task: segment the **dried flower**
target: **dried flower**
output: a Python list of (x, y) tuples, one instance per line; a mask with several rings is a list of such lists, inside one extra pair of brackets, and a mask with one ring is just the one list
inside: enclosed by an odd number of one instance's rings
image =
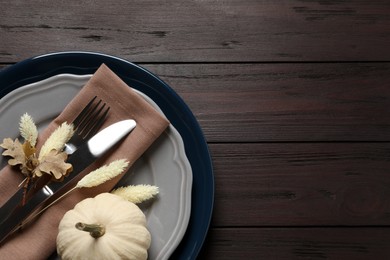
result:
[(64, 123), (56, 129), (46, 141), (42, 147), (38, 157), (36, 153), (36, 143), (38, 136), (38, 130), (32, 118), (27, 113), (21, 116), (19, 127), (20, 133), (24, 140), (24, 144), (20, 143), (18, 139), (13, 140), (9, 138), (4, 139), (0, 146), (6, 150), (1, 155), (12, 157), (7, 162), (12, 166), (19, 166), (21, 173), (25, 175), (26, 179), (23, 182), (24, 193), (22, 203), (24, 205), (28, 188), (33, 180), (37, 177), (40, 177), (44, 174), (49, 174), (56, 180), (62, 180), (72, 169), (72, 165), (66, 162), (67, 154), (62, 151), (66, 143), (74, 133), (73, 126), (66, 123)]
[(141, 203), (154, 197), (159, 193), (159, 188), (155, 186), (149, 185), (129, 185), (131, 186), (121, 187), (116, 189), (111, 192), (111, 193), (119, 196), (127, 200), (136, 204)]
[(32, 118), (29, 114), (25, 113), (20, 119), (19, 128), (21, 136), (27, 141), (34, 147), (36, 144), (36, 143), (38, 136), (38, 131), (36, 126)]
[(99, 185), (121, 174), (128, 166), (129, 162), (123, 159), (112, 161), (109, 165), (105, 165), (91, 172), (85, 176), (72, 188), (58, 198), (42, 209), (38, 212), (28, 217), (26, 221), (23, 225), (29, 222), (50, 207), (76, 189), (81, 188), (85, 188), (94, 187)]
[(123, 159), (119, 160), (112, 161), (109, 165), (105, 165), (93, 171), (84, 177), (78, 182), (76, 186), (77, 188), (88, 187), (92, 187), (97, 186), (111, 179), (112, 179), (122, 173), (128, 166), (129, 162)]
[(41, 159), (48, 154), (53, 150), (61, 151), (72, 136), (74, 132), (73, 125), (66, 122), (64, 122), (55, 130), (53, 132), (41, 148), (38, 159)]
[(36, 142), (35, 133), (35, 126), (31, 118), (28, 114), (24, 114), (21, 119), (20, 127), (21, 131), (21, 135), (25, 137), (25, 141), (22, 145), (18, 139), (13, 140), (9, 138), (4, 139), (0, 146), (6, 150), (1, 155), (12, 157), (7, 162), (12, 166), (18, 165), (21, 171), (27, 178), (41, 177), (44, 172), (51, 175), (57, 180), (61, 179), (72, 170), (72, 166), (65, 162), (67, 158), (67, 154), (61, 151), (64, 145), (69, 139), (73, 133), (73, 126), (66, 123), (57, 128), (45, 143), (42, 148), (38, 158), (35, 153), (36, 149), (32, 144)]

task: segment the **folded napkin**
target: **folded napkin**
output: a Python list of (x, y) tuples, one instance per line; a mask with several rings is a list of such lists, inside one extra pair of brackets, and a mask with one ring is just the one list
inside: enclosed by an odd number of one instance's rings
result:
[[(128, 86), (104, 64), (103, 64), (57, 118), (49, 124), (48, 128), (40, 134), (38, 141), (38, 147), (43, 143), (53, 130), (57, 128), (63, 121), (72, 122), (88, 102), (96, 95), (111, 107), (108, 117), (103, 127), (124, 119), (134, 119), (137, 123), (136, 128), (117, 146), (115, 150), (91, 165), (82, 173), (84, 175), (102, 165), (117, 159), (127, 159), (130, 163), (129, 168), (161, 134), (169, 124), (168, 120), (158, 112)], [(92, 197), (102, 192), (110, 191), (122, 176), (118, 177), (97, 187), (77, 189), (51, 207), (32, 223), (22, 231), (15, 234), (0, 246), (0, 255), (2, 259), (47, 259), (54, 251), (56, 247), (56, 238), (58, 230), (58, 225), (65, 212), (73, 208), (78, 202), (87, 197)], [(7, 166), (0, 171), (0, 206), (16, 191), (24, 176)]]

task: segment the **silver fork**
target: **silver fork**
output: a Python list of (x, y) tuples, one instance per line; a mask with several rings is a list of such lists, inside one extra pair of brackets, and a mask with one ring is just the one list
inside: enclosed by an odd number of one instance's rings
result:
[(106, 103), (102, 104), (102, 100), (95, 102), (98, 96), (95, 96), (86, 106), (74, 120), (72, 123), (74, 128), (75, 128), (75, 132), (69, 141), (65, 145), (64, 151), (68, 154), (72, 154), (78, 147), (93, 136), (103, 124), (108, 113), (110, 108), (108, 105), (106, 108)]
[[(75, 129), (74, 135), (71, 138), (65, 145), (64, 151), (68, 154), (72, 154), (82, 144), (91, 138), (99, 129), (104, 122), (107, 116), (110, 107), (105, 104), (102, 100), (96, 101), (97, 97), (95, 96), (85, 107), (75, 119), (72, 123)], [(22, 201), (24, 194), (24, 189), (21, 187), (0, 209), (0, 223), (4, 222), (12, 213), (14, 209), (18, 207)], [(51, 190), (44, 186), (50, 180), (50, 176), (43, 176), (39, 179), (42, 179), (40, 187), (34, 187), (34, 191), (40, 190), (43, 186), (43, 190)], [(33, 193), (29, 192), (30, 197)]]

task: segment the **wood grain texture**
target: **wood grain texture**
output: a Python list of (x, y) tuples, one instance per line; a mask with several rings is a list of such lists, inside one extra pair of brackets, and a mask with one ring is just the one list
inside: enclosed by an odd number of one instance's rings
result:
[(213, 226), (327, 226), (390, 225), (390, 174), (389, 143), (294, 143), (254, 144), (211, 144), (210, 148), (214, 164), (216, 193), (213, 222)]
[(230, 142), (337, 141), (390, 141), (390, 114), (388, 113), (390, 105), (390, 63), (359, 63), (269, 64), (141, 64), (146, 68), (167, 82), (183, 99), (187, 103), (199, 122), (208, 142)]
[(337, 63), (289, 64), (210, 64), (146, 65), (147, 68), (167, 82), (179, 93), (195, 114), (209, 142), (251, 142), (312, 141), (390, 141), (390, 114), (388, 113), (390, 105), (390, 63)]
[(100, 52), (117, 56), (142, 65), (168, 83), (187, 103), (199, 122), (208, 142), (212, 157), (215, 176), (215, 205), (211, 228), (199, 259), (390, 259), (388, 243), (390, 236), (390, 175), (390, 114), (390, 0), (279, 0), (181, 0), (89, 1), (0, 1), (0, 64), (11, 64), (33, 56), (57, 51), (80, 50)]
[(0, 12), (0, 60), (6, 62), (15, 62), (33, 56), (55, 51), (74, 50), (89, 50), (107, 53), (138, 62), (154, 62), (255, 61), (373, 61), (390, 61), (390, 51), (388, 47), (390, 40), (390, 3), (386, 0), (360, 1), (320, 1), (284, 0), (280, 1), (234, 0), (211, 1), (205, 0), (128, 1), (124, 0), (100, 2), (88, 1), (12, 1), (2, 0)]
[(239, 229), (235, 228), (211, 229), (208, 238), (207, 243), (199, 259), (268, 259), (288, 260), (293, 259), (352, 259), (357, 260), (378, 259), (382, 260), (390, 258), (390, 252), (388, 248), (388, 242), (390, 238), (390, 228), (377, 227), (379, 228), (241, 228)]

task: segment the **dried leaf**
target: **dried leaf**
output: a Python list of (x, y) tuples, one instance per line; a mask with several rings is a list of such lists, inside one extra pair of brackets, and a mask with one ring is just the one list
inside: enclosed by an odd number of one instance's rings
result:
[(53, 176), (55, 180), (62, 180), (64, 176), (66, 176), (72, 169), (72, 165), (68, 163), (66, 163), (67, 155), (65, 152), (59, 152), (56, 150), (51, 150), (50, 152), (39, 161), (39, 165), (33, 170), (34, 176), (40, 177), (44, 174), (48, 174)]
[(8, 160), (8, 164), (13, 165), (11, 166), (20, 165), (25, 166), (26, 164), (26, 156), (25, 156), (22, 144), (20, 143), (18, 139), (14, 139), (16, 140), (14, 141), (10, 138), (5, 138), (0, 146), (6, 150), (2, 153), (2, 155), (11, 157), (12, 158)]

